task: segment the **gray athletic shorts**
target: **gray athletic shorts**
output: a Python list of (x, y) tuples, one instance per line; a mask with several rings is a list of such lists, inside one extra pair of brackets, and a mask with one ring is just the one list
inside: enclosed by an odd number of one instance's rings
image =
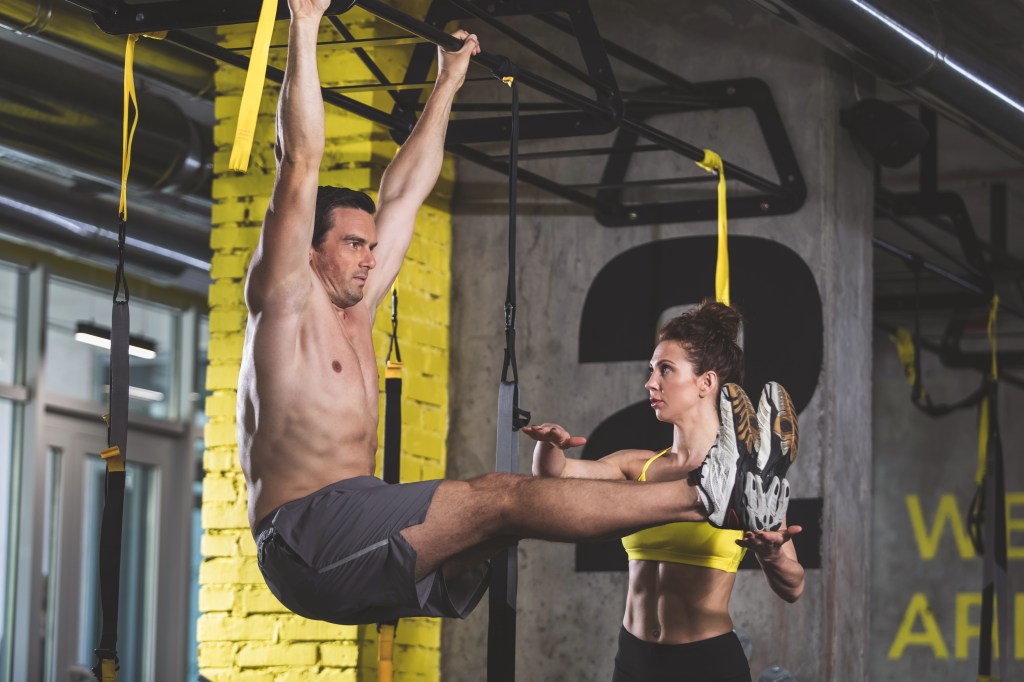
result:
[(489, 567), (486, 563), (447, 582), (439, 570), (417, 582), (415, 578), (416, 552), (400, 533), (404, 528), (422, 523), (440, 480), (390, 485), (373, 476), (361, 476), (340, 481), (278, 508), (259, 523), (255, 531), (259, 567), (272, 593), (288, 608), (302, 617), (342, 624), (368, 624), (419, 616), (464, 618), (477, 604), (488, 586)]

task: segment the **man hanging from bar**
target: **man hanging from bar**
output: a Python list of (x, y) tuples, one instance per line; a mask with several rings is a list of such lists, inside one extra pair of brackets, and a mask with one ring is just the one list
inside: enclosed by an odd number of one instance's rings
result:
[[(291, 19), (286, 72), (280, 95), (277, 126), (277, 175), (260, 240), (251, 263), (244, 294), (249, 311), (238, 389), (239, 452), (248, 490), (249, 521), (257, 542), (259, 566), (273, 594), (300, 616), (345, 624), (373, 623), (414, 616), (465, 617), (477, 603), (486, 587), (487, 559), (498, 550), (526, 537), (568, 542), (611, 537), (667, 522), (709, 520), (720, 527), (748, 517), (742, 507), (744, 478), (752, 469), (750, 458), (734, 446), (713, 449), (695, 480), (644, 483), (538, 478), (497, 473), (466, 481), (434, 481), (389, 485), (374, 476), (378, 418), (378, 376), (371, 335), (375, 312), (396, 278), (413, 234), (416, 213), (431, 192), (441, 170), (444, 141), (453, 98), (463, 83), (470, 59), (481, 50), (476, 37), (461, 30), (452, 35), (465, 42), (458, 52), (440, 52), (437, 80), (418, 122), (383, 176), (376, 206), (365, 194), (346, 189), (318, 187), (318, 171), (324, 151), (324, 109), (316, 61), (317, 31), (329, 0), (289, 0)], [(788, 497), (767, 515), (781, 523)], [(766, 490), (773, 481), (757, 481)]]

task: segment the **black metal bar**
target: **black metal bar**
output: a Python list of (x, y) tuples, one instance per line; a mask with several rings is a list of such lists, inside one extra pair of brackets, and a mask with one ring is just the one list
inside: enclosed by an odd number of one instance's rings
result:
[[(542, 152), (520, 153), (518, 156), (520, 161), (525, 160), (531, 160), (596, 156), (601, 156), (616, 152), (621, 152), (621, 149), (614, 147), (596, 147), (591, 148), (568, 150), (558, 150)], [(640, 152), (666, 151), (661, 145), (636, 145), (626, 151), (633, 153)], [(492, 155), (491, 159), (506, 159), (507, 155)]]
[[(418, 44), (428, 42), (417, 36), (396, 36), (390, 37), (343, 40), (324, 40), (318, 41), (318, 46), (328, 46), (358, 48), (389, 47)], [(287, 49), (287, 43), (269, 45), (269, 49), (274, 50)], [(238, 52), (247, 52), (251, 50), (251, 46), (240, 46), (242, 47), (226, 48)]]
[(962, 268), (979, 278), (984, 278), (984, 273), (970, 265), (962, 262), (947, 250), (925, 236), (913, 226), (885, 206), (880, 205), (876, 203), (875, 208), (876, 217), (882, 217), (899, 227), (910, 234), (930, 248), (946, 258), (957, 266)]
[[(380, 85), (390, 85), (390, 81), (365, 50), (360, 47), (353, 47), (353, 52), (370, 72)], [(350, 42), (354, 41), (354, 35), (350, 33), (341, 21), (337, 16), (329, 16), (328, 20), (338, 33), (346, 40)], [(399, 99), (396, 89), (391, 89), (390, 94), (393, 99), (398, 103)], [(341, 89), (334, 88), (335, 92)]]
[(933, 110), (922, 105), (920, 109), (920, 120), (930, 133), (926, 144), (919, 157), (920, 194), (933, 194), (937, 192), (938, 182), (937, 160), (938, 156), (937, 145), (937, 115)]
[[(509, 106), (502, 104), (476, 103), (461, 103), (457, 102), (452, 105), (452, 112), (472, 112), (476, 113), (507, 112)], [(570, 109), (567, 105), (560, 103), (550, 103), (538, 102), (536, 103), (520, 103), (520, 111), (529, 111), (564, 112)], [(417, 110), (422, 110), (425, 104), (417, 103), (414, 108)]]
[[(940, 345), (923, 338), (919, 337), (919, 344), (921, 348), (941, 357), (943, 356), (944, 350)], [(1024, 388), (1024, 378), (1021, 378), (1002, 370), (999, 375), (999, 381), (1011, 384), (1019, 388)], [(897, 331), (897, 327), (880, 321), (876, 319), (874, 323), (875, 328), (889, 335), (894, 335)], [(975, 368), (983, 373), (987, 373), (989, 367)]]
[(991, 251), (994, 261), (998, 264), (1004, 263), (1007, 255), (1008, 241), (1008, 199), (1007, 184), (1003, 182), (995, 182), (990, 187), (990, 203)]
[[(699, 91), (695, 85), (662, 67), (611, 41), (602, 39), (605, 49), (609, 55), (670, 85), (692, 92)], [(570, 22), (556, 15), (550, 14), (536, 15), (540, 20), (571, 35), (576, 35)]]
[[(674, 151), (695, 161), (701, 161), (704, 157), (704, 150), (671, 136), (644, 123), (623, 118), (621, 124), (623, 128), (653, 142), (661, 144), (670, 150)], [(736, 180), (774, 196), (785, 198), (790, 195), (782, 186), (767, 180), (751, 172), (723, 160), (726, 178)]]
[(547, 63), (555, 65), (584, 83), (599, 91), (608, 89), (607, 85), (593, 78), (588, 74), (544, 48), (520, 32), (515, 30), (486, 13), (479, 10), (472, 3), (462, 0), (447, 0), (449, 3), (516, 41), (544, 59)]
[[(322, 89), (334, 92), (354, 92), (387, 91), (397, 92), (402, 90), (419, 89), (423, 89), (434, 85), (434, 81), (424, 81), (422, 82), (413, 82), (393, 83), (389, 82), (381, 83), (365, 83), (341, 86), (331, 86), (325, 87)], [(493, 82), (492, 78), (476, 78), (474, 79), (467, 79), (467, 82)]]
[[(613, 207), (589, 195), (569, 188), (545, 177), (519, 168), (518, 173), (519, 180), (526, 182), (568, 200), (596, 211), (611, 211)], [(503, 160), (495, 160), (488, 154), (464, 145), (452, 144), (446, 144), (446, 149), (462, 158), (500, 173), (507, 174), (509, 170), (507, 157)]]
[(917, 254), (905, 250), (875, 236), (872, 241), (876, 247), (909, 263), (920, 263), (924, 269), (968, 290), (984, 296), (989, 294), (984, 288), (922, 258)]
[(571, 184), (566, 186), (575, 189), (622, 189), (642, 187), (651, 187), (692, 184), (706, 184), (718, 181), (717, 176), (709, 174), (702, 176), (695, 176), (679, 178), (668, 178), (610, 182), (586, 183)]
[[(321, 88), (324, 101), (337, 106), (388, 128), (408, 132), (414, 124), (398, 117), (388, 114), (356, 100), (334, 92), (328, 89)], [(183, 47), (242, 69), (247, 69), (249, 64), (248, 58), (182, 31), (173, 30), (168, 32), (165, 40)], [(266, 74), (267, 78), (279, 84), (283, 82), (284, 71), (268, 65)]]
[[(462, 41), (428, 24), (418, 21), (378, 0), (355, 0), (355, 5), (396, 26), (421, 37), (448, 51), (458, 51), (462, 45)], [(612, 107), (603, 105), (542, 77), (521, 69), (516, 77), (519, 82), (558, 100), (572, 105), (587, 113), (601, 118), (614, 119), (619, 114)], [(485, 52), (481, 52), (472, 59), (493, 72), (503, 64), (504, 58)]]

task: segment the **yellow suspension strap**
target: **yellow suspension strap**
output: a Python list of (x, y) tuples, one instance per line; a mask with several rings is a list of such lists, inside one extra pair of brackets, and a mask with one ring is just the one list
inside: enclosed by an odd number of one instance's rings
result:
[(242, 95), (233, 145), (229, 160), (229, 169), (246, 173), (249, 162), (266, 74), (270, 46), (278, 5), (278, 0), (263, 0), (255, 34), (254, 41)]
[[(968, 525), (970, 536), (977, 552), (983, 555), (983, 577), (982, 602), (979, 644), (978, 681), (1007, 680), (1007, 668), (1014, 636), (1014, 621), (1011, 586), (1009, 582), (1004, 470), (1000, 433), (998, 426), (998, 371), (996, 337), (996, 324), (999, 300), (997, 295), (992, 298), (987, 328), (991, 351), (991, 365), (988, 380), (988, 392), (981, 405), (979, 416), (979, 460), (976, 475), (977, 489), (969, 510)], [(994, 649), (992, 640), (993, 626), (998, 614), (998, 646)], [(994, 655), (999, 658), (999, 675), (993, 675), (992, 664)]]
[[(385, 377), (385, 426), (382, 469), (384, 482), (396, 485), (400, 480), (401, 421), (402, 373), (403, 368), (398, 340), (398, 297), (397, 286), (393, 286), (391, 293), (392, 311), (391, 316), (392, 328), (386, 360)], [(398, 624), (398, 619), (377, 624), (378, 638), (378, 682), (390, 682), (393, 678), (393, 663), (394, 641)]]
[(726, 183), (723, 161), (718, 154), (710, 150), (704, 149), (704, 159), (696, 164), (708, 172), (717, 173), (718, 177), (718, 246), (715, 283), (716, 301), (731, 306), (730, 293), (729, 260), (728, 249)]
[(121, 544), (127, 446), (128, 384), (129, 290), (125, 272), (126, 225), (127, 221), (126, 192), (132, 144), (138, 121), (138, 109), (133, 72), (134, 52), (139, 36), (132, 34), (127, 38), (124, 77), (121, 191), (119, 205), (118, 260), (114, 283), (111, 329), (109, 386), (110, 390), (109, 414), (105, 417), (108, 429), (108, 446), (101, 454), (106, 464), (104, 505), (99, 546), (99, 568), (101, 623), (100, 640), (95, 650), (97, 661), (93, 671), (99, 682), (116, 682), (118, 665), (117, 638)]
[(988, 379), (984, 377), (976, 390), (962, 399), (953, 403), (943, 404), (934, 403), (923, 387), (923, 373), (921, 368), (920, 293), (920, 273), (924, 262), (917, 256), (909, 265), (914, 275), (915, 293), (914, 334), (903, 327), (898, 327), (890, 338), (896, 346), (898, 355), (906, 377), (911, 387), (911, 401), (913, 405), (926, 414), (933, 417), (941, 417), (960, 409), (982, 403), (989, 390)]

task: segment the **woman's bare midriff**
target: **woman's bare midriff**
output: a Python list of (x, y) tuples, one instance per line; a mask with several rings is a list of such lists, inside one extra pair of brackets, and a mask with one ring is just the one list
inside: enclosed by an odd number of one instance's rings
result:
[(662, 644), (681, 644), (699, 641), (727, 633), (733, 628), (728, 609), (729, 598), (735, 581), (735, 574), (715, 569), (684, 564), (649, 561), (629, 561), (629, 584), (623, 625), (632, 635), (644, 641)]

